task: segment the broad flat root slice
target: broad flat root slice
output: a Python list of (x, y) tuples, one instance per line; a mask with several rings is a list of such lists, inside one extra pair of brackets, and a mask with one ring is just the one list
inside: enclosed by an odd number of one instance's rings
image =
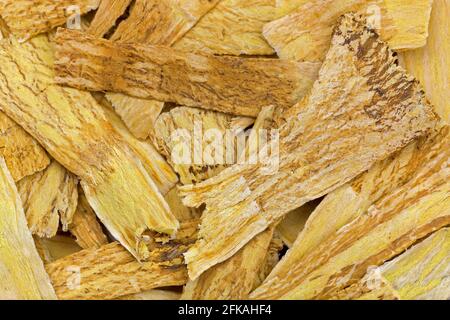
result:
[(0, 75), (0, 109), (19, 124), (39, 142), (63, 166), (79, 177), (87, 198), (98, 216), (113, 235), (134, 255), (139, 259), (145, 259), (148, 253), (142, 242), (142, 233), (148, 229), (172, 234), (177, 230), (179, 223), (173, 215), (156, 185), (149, 176), (141, 162), (126, 143), (110, 124), (102, 108), (90, 93), (60, 87), (53, 82), (54, 74), (52, 69), (53, 59), (51, 48), (47, 38), (41, 35), (21, 45), (12, 39), (3, 41), (0, 46), (0, 61), (2, 68)]
[(0, 202), (2, 206), (0, 214), (0, 299), (55, 299), (56, 296), (43, 264), (36, 249), (31, 233), (28, 228), (24, 213), (18, 193), (13, 180), (6, 166), (4, 159), (0, 156)]
[[(290, 211), (339, 187), (406, 145), (414, 139), (424, 135), (435, 126), (437, 120), (417, 81), (406, 74), (402, 68), (398, 67), (392, 53), (384, 42), (380, 41), (377, 34), (366, 26), (365, 20), (354, 14), (348, 14), (342, 18), (335, 32), (330, 50), (320, 72), (319, 77), (305, 103), (300, 103), (293, 114), (280, 129), (278, 170), (268, 175), (264, 164), (234, 166), (225, 170), (215, 177), (194, 186), (180, 187), (186, 205), (196, 207), (206, 203), (206, 209), (202, 217), (202, 223), (197, 243), (185, 254), (190, 276), (193, 280), (210, 267), (229, 258), (247, 242)], [(277, 144), (273, 142), (270, 149)]]
[(130, 4), (132, 0), (101, 0), (100, 4), (97, 12), (87, 31), (90, 34), (97, 37), (102, 37), (115, 25), (116, 21), (125, 11)]
[(56, 36), (57, 50), (57, 57), (55, 65), (57, 83), (94, 91), (109, 91), (120, 92), (142, 98), (153, 98), (160, 101), (175, 102), (182, 105), (205, 108), (232, 114), (255, 117), (263, 107), (274, 105), (278, 107), (289, 107), (305, 95), (317, 77), (318, 63), (301, 63), (271, 59), (227, 57), (186, 53), (166, 47), (116, 43), (102, 39), (97, 39), (77, 31), (60, 29)]
[(53, 161), (46, 169), (31, 176), (26, 177), (18, 182), (18, 187), (29, 227), (32, 233), (42, 237), (46, 237), (50, 238), (56, 235), (59, 225), (60, 219), (63, 231), (67, 231), (69, 225), (72, 221), (77, 205), (78, 196), (77, 187), (78, 182), (77, 178), (70, 173), (55, 161)]
[(23, 178), (45, 169), (50, 164), (50, 160), (44, 149), (40, 146), (38, 142), (27, 133), (21, 127), (2, 112), (0, 112), (0, 154), (5, 160), (9, 170), (15, 181), (18, 181)]
[(71, 17), (76, 23), (77, 16), (88, 12), (97, 8), (99, 4), (100, 0), (60, 0), (56, 1), (52, 0), (0, 0), (0, 15), (4, 20), (13, 34), (22, 41), (24, 41), (38, 34), (47, 32), (56, 27), (65, 24)]
[(320, 61), (324, 59), (332, 35), (333, 29), (340, 16), (348, 12), (357, 11), (367, 15), (375, 28), (380, 28), (379, 32), (383, 40), (387, 41), (391, 49), (405, 49), (418, 48), (425, 45), (428, 34), (428, 24), (430, 16), (432, 0), (325, 0), (314, 0), (306, 3), (287, 16), (267, 24), (264, 28), (263, 34), (266, 39), (283, 59), (292, 59), (300, 61)]

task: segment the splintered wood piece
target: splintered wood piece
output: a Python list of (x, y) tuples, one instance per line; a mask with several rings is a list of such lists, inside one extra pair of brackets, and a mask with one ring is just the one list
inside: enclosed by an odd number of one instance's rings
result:
[(44, 149), (27, 133), (21, 127), (2, 112), (0, 112), (0, 154), (5, 160), (9, 170), (15, 181), (18, 181), (23, 178), (45, 169), (50, 164), (50, 160)]
[[(416, 138), (425, 135), (436, 123), (436, 118), (417, 81), (396, 65), (396, 60), (386, 43), (379, 40), (377, 34), (366, 26), (366, 20), (357, 15), (349, 13), (341, 19), (333, 37), (332, 45), (310, 95), (293, 116), (280, 128), (279, 151), (274, 158), (279, 158), (274, 174), (267, 174), (267, 167), (263, 163), (234, 166), (225, 170), (215, 177), (194, 186), (184, 186), (180, 188), (186, 205), (196, 207), (206, 204), (198, 241), (185, 255), (191, 279), (194, 279), (210, 267), (227, 259), (251, 239), (290, 211), (310, 201), (329, 193), (371, 167), (375, 163), (384, 159)], [(271, 150), (276, 149), (276, 141), (270, 144)]]
[(184, 263), (183, 254), (196, 237), (196, 228), (197, 221), (182, 223), (176, 239), (170, 239), (162, 234), (160, 238), (156, 234), (146, 236), (149, 256), (146, 262), (138, 262), (117, 242), (104, 245), (99, 248), (85, 249), (79, 252), (56, 261), (46, 266), (56, 292), (60, 299), (113, 299), (124, 296), (147, 291), (156, 288), (184, 285), (188, 278), (186, 268)]
[(37, 251), (30, 231), (29, 231), (19, 195), (13, 180), (6, 166), (4, 159), (0, 156), (0, 202), (2, 206), (0, 214), (0, 299), (55, 299), (56, 297), (48, 275), (45, 271), (44, 266)]
[(57, 234), (60, 219), (63, 231), (67, 231), (69, 225), (72, 221), (77, 206), (78, 194), (77, 189), (78, 181), (76, 177), (70, 173), (55, 161), (53, 161), (46, 169), (31, 176), (26, 177), (18, 182), (18, 188), (21, 198), (28, 223), (31, 232), (41, 237), (51, 238)]
[(84, 194), (80, 187), (77, 207), (71, 224), (69, 225), (69, 229), (72, 234), (76, 237), (76, 243), (84, 249), (91, 248), (98, 248), (105, 244), (109, 243), (108, 242), (107, 238), (103, 231), (101, 226), (97, 220), (95, 213), (89, 204)]
[(281, 58), (302, 61), (320, 61), (324, 59), (328, 48), (334, 27), (340, 16), (348, 12), (357, 11), (370, 17), (371, 25), (378, 29), (383, 40), (387, 41), (392, 49), (405, 49), (418, 48), (425, 45), (428, 34), (428, 26), (431, 8), (432, 0), (320, 0), (314, 0), (306, 3), (290, 14), (282, 18), (265, 25), (263, 33), (265, 38), (272, 46)]
[(173, 234), (179, 225), (157, 187), (148, 175), (139, 159), (111, 125), (102, 108), (89, 93), (61, 87), (54, 83), (54, 74), (52, 69), (53, 57), (50, 44), (46, 36), (39, 36), (21, 45), (12, 39), (4, 40), (0, 45), (0, 62), (2, 66), (0, 74), (0, 109), (20, 125), (38, 141), (61, 164), (81, 179), (81, 184), (88, 200), (97, 215), (112, 234), (138, 259), (145, 259), (148, 254), (147, 248), (143, 243), (142, 233), (147, 229)]
[(356, 285), (346, 288), (343, 292), (339, 292), (336, 298), (343, 299), (353, 299), (366, 300), (377, 296), (381, 299), (387, 299), (392, 298), (404, 300), (448, 300), (450, 296), (449, 276), (450, 276), (450, 228), (443, 228), (394, 259), (377, 268), (370, 268), (366, 275), (361, 282)]
[(153, 131), (155, 122), (164, 107), (164, 102), (153, 100), (137, 98), (118, 93), (106, 93), (105, 97), (106, 97), (113, 107), (115, 111), (121, 118), (131, 133), (136, 137), (143, 140), (148, 138)]
[(100, 0), (60, 0), (56, 1), (52, 0), (0, 0), (0, 15), (4, 20), (13, 34), (23, 42), (38, 34), (47, 32), (58, 26), (65, 24), (70, 19), (78, 19), (79, 16), (97, 8)]
[(130, 4), (132, 0), (101, 0), (100, 4), (94, 18), (86, 31), (96, 37), (102, 37), (115, 25), (117, 20), (125, 11)]
[[(191, 28), (196, 24), (199, 19), (217, 4), (219, 0), (208, 1), (204, 0), (186, 0), (182, 1), (172, 0), (137, 0), (134, 5), (128, 18), (120, 24), (119, 28), (115, 32), (112, 37), (113, 40), (125, 42), (136, 42), (148, 44), (169, 46), (182, 37)], [(105, 95), (130, 130), (137, 138), (144, 139), (151, 134), (155, 120), (162, 110), (164, 103), (159, 101), (131, 97), (118, 93), (109, 93)]]
[(127, 142), (127, 143), (139, 158), (150, 177), (155, 183), (162, 194), (164, 195), (175, 186), (178, 181), (178, 177), (172, 168), (162, 156), (158, 152), (150, 141), (141, 141), (131, 134), (121, 119), (117, 115), (112, 108), (108, 100), (103, 97), (99, 100), (105, 114), (109, 121), (117, 132), (118, 132), (123, 140)]
[(205, 108), (232, 114), (248, 116), (257, 116), (262, 107), (271, 105), (288, 107), (298, 101), (310, 88), (317, 75), (318, 64), (257, 58), (251, 59), (186, 53), (166, 47), (134, 44), (117, 43), (103, 39), (98, 39), (74, 30), (60, 29), (57, 34), (57, 58), (55, 62), (56, 78), (58, 83), (93, 91), (116, 91), (143, 98), (153, 98), (161, 101), (174, 102), (182, 105)]
[(408, 51), (400, 53), (401, 59), (407, 70), (417, 78), (421, 82), (425, 89), (427, 96), (435, 107), (436, 111), (444, 121), (450, 124), (450, 107), (449, 103), (450, 99), (450, 22), (448, 18), (450, 15), (450, 3), (445, 0), (434, 0), (430, 24), (429, 35), (427, 43), (424, 48)]
[[(252, 293), (252, 297), (256, 299), (286, 298), (299, 299), (317, 298), (322, 299), (333, 297), (340, 291), (358, 282), (364, 275), (370, 266), (378, 266), (401, 253), (421, 238), (450, 223), (450, 172), (449, 168), (450, 150), (450, 128), (446, 126), (438, 130), (437, 134), (421, 147), (422, 156), (418, 167), (408, 181), (382, 197), (361, 214), (337, 231), (333, 232), (312, 250), (300, 249), (304, 254), (295, 253), (300, 242), (298, 238), (293, 247), (278, 265), (262, 286)], [(299, 260), (291, 256), (302, 256)]]
[(201, 275), (198, 279), (188, 282), (185, 288), (181, 299), (188, 300), (234, 300), (247, 299), (250, 292), (258, 285), (261, 269), (265, 269), (265, 261), (271, 241), (273, 237), (273, 227), (263, 232), (255, 237), (234, 255), (229, 259), (211, 268)]
[(74, 239), (68, 236), (58, 235), (51, 238), (43, 238), (35, 237), (34, 239), (37, 250), (41, 258), (46, 264), (50, 263), (79, 251), (83, 249), (76, 243)]
[[(236, 129), (236, 136), (241, 135), (246, 128), (235, 125), (237, 119), (230, 115), (207, 110), (185, 107), (176, 107), (168, 112), (161, 114), (158, 118), (155, 124), (155, 133), (154, 138), (161, 153), (165, 155), (169, 162), (180, 177), (181, 184), (188, 184), (200, 182), (217, 174), (223, 170), (226, 166), (226, 151), (235, 151), (233, 150), (224, 150), (227, 130)], [(216, 141), (218, 134), (222, 142)], [(217, 148), (214, 148), (214, 143), (218, 144)], [(236, 144), (236, 139), (231, 142)], [(220, 150), (215, 150), (218, 148), (223, 148)]]
[(121, 297), (118, 298), (118, 300), (179, 300), (181, 295), (180, 293), (169, 290), (153, 289), (155, 290), (151, 290), (144, 292), (134, 294)]

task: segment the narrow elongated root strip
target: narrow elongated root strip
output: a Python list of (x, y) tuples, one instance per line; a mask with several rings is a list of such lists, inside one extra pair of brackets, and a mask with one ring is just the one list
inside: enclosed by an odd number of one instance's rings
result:
[(0, 214), (0, 299), (55, 299), (56, 297), (48, 276), (45, 271), (43, 264), (36, 249), (31, 233), (28, 228), (24, 213), (19, 196), (13, 180), (6, 166), (4, 159), (0, 156), (0, 202), (2, 206)]
[(418, 78), (423, 85), (425, 89), (427, 96), (436, 108), (436, 111), (445, 122), (450, 123), (450, 22), (448, 18), (450, 15), (450, 5), (449, 1), (443, 0), (434, 0), (427, 45), (423, 48), (400, 53), (400, 56), (407, 70), (417, 78)]
[(94, 91), (116, 91), (143, 98), (152, 98), (162, 101), (175, 102), (182, 105), (198, 107), (244, 116), (256, 116), (262, 107), (271, 105), (288, 107), (300, 99), (310, 88), (317, 75), (317, 64), (292, 62), (270, 59), (249, 59), (234, 57), (223, 57), (186, 53), (166, 47), (116, 43), (108, 40), (98, 39), (74, 30), (60, 29), (56, 37), (57, 47), (57, 59), (55, 63), (56, 79), (59, 83)]
[(157, 151), (150, 141), (141, 141), (132, 135), (118, 116), (112, 109), (111, 106), (105, 98), (101, 99), (101, 103), (104, 112), (110, 122), (114, 128), (127, 143), (139, 158), (150, 177), (155, 183), (162, 194), (164, 195), (175, 186), (178, 181), (178, 177), (172, 168), (162, 156)]
[(448, 300), (450, 296), (449, 275), (450, 277), (450, 228), (445, 228), (436, 232), (418, 244), (414, 246), (393, 260), (388, 262), (381, 266), (376, 268), (370, 268), (367, 274), (359, 284), (348, 288), (336, 297), (350, 299), (367, 299), (371, 298), (375, 295), (380, 295), (379, 292), (391, 292), (391, 296), (396, 296), (397, 299), (410, 300)]
[(273, 236), (273, 229), (269, 229), (254, 238), (233, 256), (229, 259), (211, 268), (200, 276), (198, 279), (188, 282), (182, 295), (182, 299), (195, 300), (234, 300), (247, 299), (249, 294), (258, 282), (259, 280), (258, 276), (266, 266), (265, 261), (271, 240)]
[(407, 49), (421, 47), (425, 45), (428, 34), (428, 25), (432, 0), (384, 0), (314, 0), (306, 3), (290, 14), (278, 20), (268, 23), (264, 28), (263, 34), (266, 39), (283, 59), (292, 59), (300, 61), (319, 61), (324, 59), (331, 37), (333, 28), (339, 17), (344, 14), (351, 11), (358, 11), (367, 15), (370, 19), (373, 26), (380, 29), (381, 37), (388, 42), (392, 49)]
[(2, 0), (0, 3), (0, 15), (4, 20), (13, 34), (20, 39), (24, 41), (38, 34), (47, 32), (56, 27), (71, 22), (76, 23), (80, 15), (88, 12), (97, 8), (100, 0), (60, 0), (56, 1), (52, 0)]
[[(206, 203), (198, 241), (185, 255), (190, 274), (193, 279), (212, 266), (227, 259), (257, 234), (290, 211), (337, 188), (371, 167), (376, 162), (384, 159), (416, 138), (426, 134), (436, 123), (436, 118), (418, 83), (395, 64), (395, 59), (385, 43), (379, 40), (377, 34), (365, 26), (365, 20), (354, 14), (349, 14), (342, 18), (335, 32), (330, 50), (310, 95), (297, 111), (280, 129), (277, 171), (268, 175), (264, 164), (234, 166), (225, 170), (217, 176), (194, 186), (181, 187), (185, 205), (196, 206)], [(273, 142), (270, 149), (276, 149), (277, 144)]]
[(82, 190), (79, 190), (78, 204), (72, 222), (69, 226), (70, 232), (76, 237), (76, 241), (80, 247), (85, 249), (90, 248), (97, 248), (109, 242), (108, 241), (106, 236), (103, 231), (101, 226), (97, 220), (95, 213), (90, 206)]
[(97, 37), (103, 37), (115, 24), (117, 20), (125, 11), (130, 4), (132, 0), (101, 0), (100, 4), (95, 16), (88, 29), (87, 28), (87, 32)]
[(42, 237), (46, 237), (51, 238), (57, 234), (60, 219), (64, 230), (67, 231), (68, 226), (71, 222), (76, 209), (78, 196), (77, 187), (78, 182), (76, 177), (70, 173), (55, 161), (53, 161), (46, 169), (31, 176), (26, 177), (18, 182), (18, 187), (29, 227), (32, 233)]
[(37, 142), (16, 123), (8, 117), (2, 112), (0, 112), (0, 154), (5, 160), (9, 170), (15, 181), (22, 179), (22, 178), (43, 170), (50, 164), (50, 160), (45, 151)]
[[(236, 146), (236, 141), (239, 141), (238, 136), (243, 134), (245, 127), (232, 126), (237, 119), (229, 115), (200, 109), (185, 107), (177, 107), (161, 115), (157, 120), (155, 124), (155, 140), (161, 153), (164, 154), (174, 169), (179, 175), (182, 184), (188, 184), (200, 182), (219, 173), (229, 164), (235, 163), (236, 155), (236, 149), (226, 144), (226, 139), (233, 140), (229, 142)], [(230, 135), (234, 128), (236, 137)], [(227, 156), (232, 156), (231, 161), (227, 161)], [(230, 136), (226, 136), (229, 129)], [(245, 144), (245, 138), (241, 141)]]
[(136, 261), (117, 241), (97, 248), (86, 249), (74, 254), (58, 260), (46, 266), (47, 271), (49, 274), (59, 299), (113, 299), (124, 296), (147, 291), (156, 288), (184, 285), (187, 281), (187, 272), (182, 255), (196, 237), (196, 221), (183, 223), (175, 240), (161, 235), (154, 234), (147, 235), (149, 256), (146, 262), (141, 263)]
[(47, 238), (34, 237), (35, 244), (38, 252), (45, 264), (47, 264), (82, 250), (82, 248), (76, 243), (74, 239), (69, 236), (58, 235), (49, 239)]
[(0, 107), (4, 112), (38, 140), (53, 157), (57, 161), (80, 178), (87, 198), (97, 215), (113, 235), (133, 254), (140, 259), (147, 257), (147, 252), (143, 246), (141, 235), (147, 229), (173, 234), (178, 227), (178, 222), (171, 213), (167, 204), (137, 157), (110, 124), (102, 108), (89, 93), (60, 87), (54, 84), (54, 74), (52, 69), (53, 59), (51, 48), (46, 37), (40, 36), (20, 45), (13, 40), (4, 40), (0, 45)]
[[(360, 280), (370, 266), (377, 266), (402, 252), (421, 238), (450, 223), (450, 185), (449, 181), (450, 137), (450, 127), (442, 127), (431, 141), (423, 146), (423, 156), (421, 164), (410, 180), (380, 199), (363, 214), (358, 216), (352, 221), (331, 235), (299, 259), (293, 259), (286, 255), (265, 283), (253, 293), (252, 297), (257, 299), (278, 298), (329, 298)], [(298, 241), (291, 250), (295, 256), (295, 250), (300, 241)]]

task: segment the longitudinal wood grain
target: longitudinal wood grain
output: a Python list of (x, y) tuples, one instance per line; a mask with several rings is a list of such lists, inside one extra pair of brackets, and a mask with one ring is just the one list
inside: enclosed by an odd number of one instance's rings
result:
[(75, 15), (81, 15), (97, 8), (99, 4), (100, 0), (60, 0), (56, 1), (52, 0), (0, 0), (0, 15), (4, 20), (13, 34), (22, 41), (24, 41), (38, 34), (47, 32), (56, 27), (65, 24), (71, 17), (76, 19)]
[(115, 24), (117, 20), (125, 11), (130, 4), (132, 0), (101, 0), (100, 4), (94, 18), (86, 31), (96, 37), (103, 37)]
[(186, 53), (166, 47), (157, 46), (116, 43), (102, 39), (98, 39), (74, 30), (60, 29), (56, 37), (57, 49), (57, 57), (55, 63), (56, 81), (61, 84), (96, 91), (116, 91), (143, 98), (153, 98), (163, 101), (171, 101), (187, 106), (199, 107), (244, 116), (256, 116), (263, 106), (290, 106), (304, 96), (316, 78), (318, 65), (314, 63), (301, 63), (269, 59), (250, 59)]
[(382, 39), (388, 42), (390, 47), (394, 49), (405, 49), (418, 48), (425, 45), (428, 34), (428, 25), (430, 16), (432, 0), (318, 0), (314, 0), (307, 2), (285, 17), (271, 22), (264, 26), (263, 34), (265, 38), (272, 46), (281, 58), (302, 61), (318, 61), (323, 60), (328, 49), (334, 26), (341, 15), (353, 11), (362, 13), (370, 17), (373, 26), (379, 29)]
[(50, 160), (44, 149), (40, 146), (38, 142), (27, 133), (21, 127), (2, 112), (0, 112), (0, 154), (5, 160), (9, 170), (15, 181), (18, 181), (23, 178), (45, 169), (50, 164)]
[(81, 184), (89, 202), (98, 216), (113, 235), (134, 255), (140, 259), (145, 259), (149, 253), (143, 242), (142, 234), (147, 229), (173, 234), (178, 227), (178, 222), (171, 213), (169, 207), (137, 156), (111, 125), (101, 107), (89, 93), (61, 87), (54, 83), (53, 54), (50, 44), (45, 36), (40, 36), (20, 45), (14, 39), (4, 40), (0, 45), (0, 62), (2, 66), (0, 74), (0, 109), (18, 123), (40, 143), (62, 165), (81, 179)]
[(2, 157), (0, 157), (0, 201), (1, 205), (0, 216), (0, 299), (55, 299), (56, 296), (48, 276), (45, 271), (44, 266), (35, 247), (31, 233), (28, 228), (26, 220), (17, 189)]
[(227, 259), (257, 234), (261, 232), (288, 212), (341, 186), (369, 168), (375, 163), (384, 159), (416, 138), (426, 134), (436, 123), (436, 117), (421, 88), (417, 81), (396, 65), (396, 60), (386, 43), (381, 41), (373, 30), (366, 27), (366, 21), (356, 14), (350, 14), (343, 17), (335, 31), (331, 47), (310, 95), (293, 109), (298, 111), (292, 114), (280, 128), (278, 171), (268, 176), (263, 164), (234, 166), (225, 170), (217, 176), (194, 186), (181, 187), (185, 205), (196, 207), (206, 203), (198, 241), (185, 255), (189, 268), (190, 276), (194, 279), (210, 267)]

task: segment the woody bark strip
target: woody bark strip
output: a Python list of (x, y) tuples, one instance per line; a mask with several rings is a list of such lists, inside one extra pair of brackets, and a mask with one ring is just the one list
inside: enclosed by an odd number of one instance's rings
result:
[(271, 22), (264, 26), (263, 34), (265, 38), (276, 51), (281, 58), (302, 61), (320, 61), (324, 59), (328, 48), (334, 27), (340, 16), (348, 12), (359, 12), (369, 17), (373, 27), (378, 28), (383, 40), (387, 41), (391, 49), (405, 49), (418, 48), (425, 45), (428, 34), (428, 29), (432, 0), (350, 0), (314, 0), (306, 3), (287, 16)]
[(100, 0), (60, 0), (56, 1), (52, 0), (0, 0), (0, 15), (4, 20), (13, 34), (22, 41), (24, 41), (38, 34), (47, 32), (58, 26), (65, 24), (70, 19), (74, 20), (79, 19), (79, 16), (97, 8)]
[[(358, 282), (363, 277), (370, 266), (378, 266), (401, 253), (417, 241), (450, 223), (450, 185), (449, 181), (450, 137), (450, 128), (446, 126), (438, 130), (437, 135), (422, 147), (424, 154), (421, 164), (408, 182), (381, 198), (360, 215), (327, 238), (300, 259), (292, 259), (286, 256), (286, 262), (282, 261), (274, 272), (263, 285), (251, 295), (256, 299), (284, 298), (295, 299), (309, 299), (313, 298), (324, 299), (335, 296), (338, 292)], [(294, 254), (296, 249), (294, 244)]]
[(256, 116), (262, 107), (271, 105), (280, 106), (290, 106), (304, 96), (316, 77), (317, 64), (301, 63), (268, 59), (250, 59), (185, 53), (166, 47), (116, 43), (107, 40), (97, 39), (85, 34), (75, 31), (60, 29), (56, 37), (57, 49), (57, 57), (55, 63), (56, 77), (57, 83), (94, 91), (116, 91), (143, 98), (154, 98), (162, 101), (175, 102), (182, 105), (204, 108), (237, 115)]
[(0, 299), (55, 299), (56, 296), (37, 251), (30, 231), (29, 231), (19, 196), (13, 180), (2, 157), (0, 157), (0, 202), (2, 206), (0, 214)]
[(50, 160), (44, 149), (40, 146), (38, 142), (27, 133), (21, 127), (2, 112), (0, 112), (0, 154), (5, 160), (10, 172), (13, 177), (14, 181), (18, 181), (25, 177), (45, 169), (50, 164)]
[(87, 30), (88, 33), (94, 36), (99, 37), (103, 37), (115, 24), (117, 20), (125, 11), (130, 4), (132, 0), (101, 0), (99, 7), (93, 20)]
[(22, 45), (12, 40), (2, 42), (0, 46), (0, 61), (2, 68), (0, 75), (0, 109), (18, 123), (37, 140), (41, 143), (50, 154), (70, 171), (80, 177), (82, 186), (87, 198), (97, 215), (113, 235), (138, 259), (145, 259), (149, 254), (142, 240), (142, 234), (147, 228), (160, 232), (175, 233), (178, 223), (154, 183), (145, 170), (141, 162), (110, 124), (102, 109), (89, 93), (63, 88), (54, 83), (54, 74), (52, 69), (53, 59), (52, 52), (47, 38), (40, 36)]
[(424, 135), (436, 124), (436, 118), (417, 81), (408, 75), (398, 66), (392, 52), (373, 30), (366, 28), (365, 20), (356, 15), (350, 14), (342, 18), (335, 32), (330, 50), (319, 74), (319, 80), (315, 83), (311, 93), (303, 102), (299, 103), (298, 113), (287, 119), (280, 129), (278, 171), (268, 176), (264, 164), (233, 166), (217, 176), (194, 186), (181, 187), (185, 205), (197, 207), (206, 202), (206, 210), (203, 215), (198, 242), (185, 255), (191, 278), (195, 278), (212, 266), (230, 257), (246, 243), (288, 212), (341, 186), (369, 168), (376, 162), (384, 159), (416, 138)]

